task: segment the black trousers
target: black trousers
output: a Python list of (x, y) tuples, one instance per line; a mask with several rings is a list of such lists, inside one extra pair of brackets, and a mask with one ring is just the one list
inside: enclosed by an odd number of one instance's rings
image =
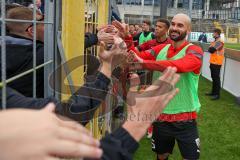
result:
[(215, 95), (220, 95), (221, 82), (220, 79), (220, 74), (221, 66), (223, 65), (220, 65), (210, 64), (211, 77), (213, 82), (212, 83), (212, 94)]

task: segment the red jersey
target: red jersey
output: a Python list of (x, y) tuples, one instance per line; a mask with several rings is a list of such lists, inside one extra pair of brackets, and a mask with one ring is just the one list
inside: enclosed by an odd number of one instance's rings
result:
[[(164, 71), (167, 67), (171, 66), (172, 67), (176, 67), (178, 73), (193, 72), (197, 74), (199, 74), (201, 69), (203, 53), (202, 49), (198, 46), (194, 45), (189, 46), (187, 50), (186, 49), (186, 54), (183, 58), (176, 60), (168, 60), (156, 61), (156, 59), (159, 53), (167, 44), (162, 44), (157, 46), (156, 46), (149, 50), (141, 52), (137, 51), (135, 48), (131, 47), (130, 50), (133, 50), (140, 57), (144, 60), (143, 67), (146, 69), (151, 70)], [(168, 58), (172, 58), (173, 57), (187, 45), (190, 43), (186, 41), (180, 47), (176, 48), (172, 45), (169, 48), (167, 56)]]
[(151, 48), (161, 44), (171, 44), (172, 41), (168, 38), (164, 41), (160, 42), (155, 39), (151, 40), (150, 40), (146, 42), (141, 45), (137, 46), (137, 47), (139, 51), (143, 51), (151, 49)]
[[(168, 60), (156, 61), (157, 56), (160, 52), (167, 44), (163, 44), (156, 46), (151, 49), (146, 51), (140, 52), (135, 49), (135, 47), (131, 47), (130, 50), (132, 50), (140, 57), (144, 60), (143, 63), (143, 67), (144, 69), (153, 70), (164, 71), (167, 67), (171, 66), (172, 67), (176, 67), (178, 73), (194, 72), (195, 74), (199, 74), (201, 69), (203, 53), (202, 49), (198, 46), (194, 45), (189, 46), (186, 51), (186, 55), (182, 58), (177, 60)], [(163, 114), (162, 113), (158, 120), (170, 122), (189, 120), (197, 118), (196, 113), (197, 112), (192, 112), (188, 113), (182, 113), (170, 115), (168, 114)], [(177, 48), (175, 48), (172, 44), (169, 48), (167, 56), (168, 58), (172, 58), (173, 57), (180, 52), (183, 48), (189, 44), (189, 42), (185, 41), (182, 45)]]

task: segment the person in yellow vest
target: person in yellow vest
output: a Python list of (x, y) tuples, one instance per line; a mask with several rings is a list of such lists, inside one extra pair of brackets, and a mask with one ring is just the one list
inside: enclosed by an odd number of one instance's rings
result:
[(220, 97), (220, 87), (221, 89), (220, 73), (221, 67), (223, 63), (224, 57), (224, 43), (221, 39), (220, 34), (221, 34), (221, 30), (217, 28), (215, 29), (214, 30), (213, 36), (215, 39), (215, 41), (211, 43), (210, 47), (209, 47), (208, 51), (211, 55), (210, 56), (210, 67), (212, 82), (212, 90), (210, 93), (206, 93), (206, 95), (213, 97), (210, 99), (214, 100), (218, 100)]
[(134, 42), (135, 41), (138, 41), (138, 45), (140, 45), (146, 42), (155, 38), (154, 34), (150, 31), (151, 23), (149, 20), (144, 20), (142, 26), (142, 32), (137, 34), (137, 35), (133, 37)]
[[(137, 34), (137, 35), (133, 37), (134, 44), (137, 46), (140, 45), (144, 44), (144, 43), (153, 39), (155, 39), (155, 36), (153, 32), (151, 32), (151, 21), (146, 19), (146, 20), (143, 21), (142, 26), (142, 32)], [(144, 76), (148, 74), (147, 73), (145, 70), (140, 70), (137, 72), (138, 74), (141, 78), (141, 84), (144, 86), (141, 88), (145, 88), (145, 85), (150, 83), (149, 80), (150, 79), (146, 77), (148, 76)]]

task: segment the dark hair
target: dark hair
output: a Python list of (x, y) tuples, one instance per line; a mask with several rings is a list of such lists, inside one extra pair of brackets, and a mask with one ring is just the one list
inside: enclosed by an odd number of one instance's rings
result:
[(145, 23), (150, 26), (151, 26), (151, 21), (149, 20), (144, 20), (143, 23)]
[(165, 24), (169, 30), (170, 24), (170, 22), (166, 19), (159, 19), (155, 22), (158, 23), (156, 22), (161, 22)]
[(218, 33), (220, 35), (221, 34), (221, 30), (219, 28), (215, 28), (214, 31), (214, 33)]

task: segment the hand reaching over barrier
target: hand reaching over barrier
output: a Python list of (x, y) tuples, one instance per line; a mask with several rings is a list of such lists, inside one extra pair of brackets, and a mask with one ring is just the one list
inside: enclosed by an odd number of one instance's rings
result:
[(12, 160), (41, 159), (57, 159), (54, 157), (62, 157), (79, 158), (83, 157), (96, 158), (100, 158), (103, 150), (99, 149), (100, 143), (98, 140), (95, 140), (87, 129), (73, 121), (68, 121), (60, 119), (53, 113), (55, 107), (53, 104), (49, 104), (45, 109), (39, 110), (31, 110), (17, 109), (4, 111), (0, 112), (0, 126), (1, 130), (0, 135), (0, 160)]
[(179, 81), (179, 76), (176, 72), (176, 68), (169, 67), (157, 81), (156, 81), (142, 93), (140, 95), (136, 90), (136, 85), (141, 82), (136, 74), (132, 75), (130, 80), (131, 86), (130, 90), (127, 97), (128, 111), (128, 120), (124, 123), (123, 127), (138, 141), (144, 136), (148, 128), (157, 117), (161, 114), (163, 110), (172, 98), (178, 93), (178, 89), (174, 89), (175, 84)]

